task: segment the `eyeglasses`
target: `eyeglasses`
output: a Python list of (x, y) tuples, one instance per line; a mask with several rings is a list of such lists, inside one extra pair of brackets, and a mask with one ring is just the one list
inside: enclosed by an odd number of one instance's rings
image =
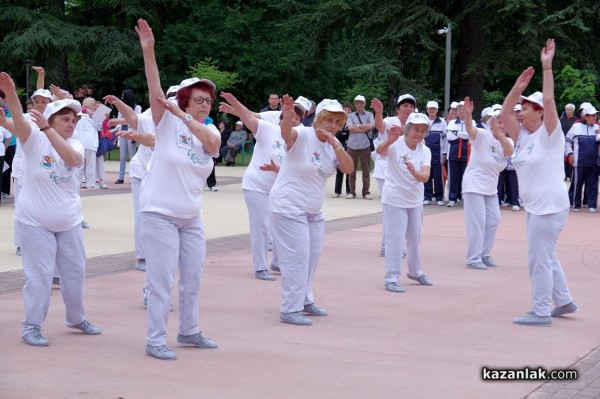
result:
[(199, 104), (203, 104), (205, 101), (209, 106), (212, 102), (212, 100), (211, 98), (195, 97), (197, 98), (193, 98), (194, 103)]

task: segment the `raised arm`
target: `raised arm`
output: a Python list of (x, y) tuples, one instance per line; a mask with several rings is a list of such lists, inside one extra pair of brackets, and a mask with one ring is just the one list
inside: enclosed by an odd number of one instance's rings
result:
[(131, 126), (133, 129), (137, 129), (138, 114), (130, 107), (114, 95), (108, 95), (103, 98), (106, 103), (116, 106), (116, 107), (123, 117), (127, 125)]
[(39, 66), (32, 66), (32, 70), (33, 68), (38, 74), (36, 85), (36, 89), (44, 89), (45, 85), (45, 70), (43, 67)]
[(31, 132), (31, 126), (28, 121), (24, 117), (21, 105), (16, 92), (14, 82), (10, 76), (5, 72), (0, 72), (0, 89), (3, 90), (6, 96), (6, 102), (10, 110), (11, 110), (13, 130), (8, 128), (9, 122), (5, 127), (23, 143), (25, 143), (29, 137)]
[(558, 114), (556, 110), (556, 106), (554, 96), (554, 81), (552, 67), (552, 63), (555, 53), (555, 44), (554, 39), (548, 39), (545, 46), (541, 51), (541, 60), (543, 76), (543, 92), (544, 114), (544, 124), (549, 135), (555, 130), (559, 122)]
[(391, 145), (396, 141), (397, 141), (399, 137), (403, 135), (403, 128), (399, 126), (395, 125), (390, 128), (388, 132), (388, 137), (387, 141), (381, 143), (376, 149), (377, 154), (383, 156), (387, 156), (388, 150)]
[(534, 73), (533, 67), (529, 67), (523, 71), (516, 81), (513, 87), (506, 97), (500, 114), (500, 118), (511, 138), (515, 143), (517, 142), (520, 129), (520, 125), (513, 111), (515, 106), (520, 99), (520, 96), (527, 87)]
[(154, 50), (155, 39), (152, 30), (146, 21), (142, 19), (138, 19), (138, 24), (135, 28), (137, 34), (138, 34), (143, 53), (145, 70), (149, 94), (150, 105), (153, 118), (155, 124), (159, 123), (165, 110), (158, 98), (165, 99), (164, 93), (160, 85), (160, 78)]
[(376, 128), (378, 132), (383, 133), (385, 132), (386, 125), (383, 119), (383, 105), (380, 100), (376, 99), (378, 98), (373, 98), (371, 102), (371, 107), (375, 112), (375, 128)]
[(504, 155), (507, 157), (512, 156), (514, 149), (513, 145), (508, 138), (504, 133), (504, 128), (502, 124), (497, 117), (493, 117), (490, 124), (492, 132), (495, 139), (499, 141), (503, 150)]
[(464, 103), (465, 115), (465, 127), (470, 140), (475, 140), (478, 134), (476, 125), (474, 126), (472, 118), (472, 113), (474, 108), (474, 104), (470, 99), (470, 97), (465, 97)]
[[(230, 105), (231, 109), (225, 107), (226, 104), (221, 103), (219, 107), (219, 111), (230, 113), (236, 115), (241, 119), (245, 126), (249, 128), (252, 132), (256, 132), (259, 124), (258, 119), (255, 114), (242, 104), (233, 94), (225, 92), (221, 92), (220, 96)], [(225, 111), (225, 109), (229, 109), (229, 111)], [(223, 109), (221, 108), (223, 105)]]
[(294, 99), (287, 94), (285, 94), (282, 99), (282, 112), (283, 118), (280, 125), (282, 137), (286, 143), (288, 152), (292, 148), (296, 141), (298, 137), (298, 132), (293, 126), (293, 119), (295, 115), (294, 106)]
[(52, 127), (49, 124), (45, 117), (37, 110), (31, 110), (32, 121), (37, 124), (40, 129), (46, 136), (62, 160), (69, 166), (77, 168), (83, 164), (83, 155), (77, 151)]

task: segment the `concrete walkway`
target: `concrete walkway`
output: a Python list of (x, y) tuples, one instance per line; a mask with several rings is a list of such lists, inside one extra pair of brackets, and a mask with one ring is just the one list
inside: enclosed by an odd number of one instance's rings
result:
[[(218, 192), (204, 192), (203, 214), (208, 250), (201, 292), (200, 315), (203, 334), (219, 342), (217, 351), (180, 347), (176, 345), (178, 299), (170, 319), (167, 341), (179, 357), (175, 362), (160, 361), (144, 355), (146, 326), (141, 290), (146, 275), (134, 270), (131, 197), (128, 184), (82, 193), (84, 213), (91, 228), (83, 231), (89, 261), (85, 303), (89, 320), (104, 330), (102, 336), (85, 336), (64, 326), (64, 308), (59, 289), (55, 288), (43, 332), (51, 344), (46, 348), (33, 348), (20, 342), (19, 333), (23, 317), (21, 265), (12, 245), (12, 206), (3, 200), (0, 209), (0, 342), (0, 398), (327, 398), (446, 398), (600, 397), (600, 357), (599, 346), (600, 312), (600, 241), (597, 237), (598, 214), (571, 213), (566, 227), (561, 235), (558, 252), (574, 296), (582, 310), (574, 316), (554, 319), (552, 328), (523, 327), (512, 324), (511, 319), (530, 310), (530, 292), (526, 258), (525, 213), (504, 210), (493, 254), (500, 268), (479, 272), (464, 267), (466, 244), (462, 208), (425, 206), (421, 251), (424, 270), (435, 286), (425, 288), (400, 277), (407, 293), (391, 294), (383, 288), (383, 259), (378, 254), (381, 231), (380, 201), (377, 195), (374, 201), (333, 199), (333, 178), (330, 182), (323, 210), (327, 218), (325, 245), (315, 280), (316, 303), (331, 312), (326, 318), (313, 318), (313, 327), (290, 326), (279, 322), (280, 283), (254, 279), (249, 248), (247, 213), (239, 185), (244, 168), (217, 167)], [(542, 367), (549, 370), (571, 368), (580, 371), (579, 381), (545, 383), (541, 381), (487, 382), (481, 379), (482, 366), (496, 369)], [(113, 183), (115, 162), (109, 162), (107, 183)]]

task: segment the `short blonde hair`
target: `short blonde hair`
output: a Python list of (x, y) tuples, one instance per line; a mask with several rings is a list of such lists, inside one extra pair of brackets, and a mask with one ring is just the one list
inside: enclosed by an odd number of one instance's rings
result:
[(341, 130), (344, 126), (346, 122), (347, 116), (348, 115), (344, 112), (333, 112), (325, 110), (324, 110), (317, 114), (314, 120), (313, 125), (318, 125), (325, 119), (331, 116), (333, 116), (338, 115), (342, 117), (342, 119), (338, 124), (338, 126), (336, 126), (336, 130)]
[(95, 106), (96, 105), (96, 101), (94, 98), (90, 97), (86, 97), (82, 102), (82, 105), (87, 108), (90, 108)]

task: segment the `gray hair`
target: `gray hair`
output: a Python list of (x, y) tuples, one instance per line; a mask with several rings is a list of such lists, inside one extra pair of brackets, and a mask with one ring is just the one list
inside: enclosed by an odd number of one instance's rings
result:
[(575, 110), (576, 108), (574, 104), (570, 103), (565, 106), (565, 110), (568, 109)]

